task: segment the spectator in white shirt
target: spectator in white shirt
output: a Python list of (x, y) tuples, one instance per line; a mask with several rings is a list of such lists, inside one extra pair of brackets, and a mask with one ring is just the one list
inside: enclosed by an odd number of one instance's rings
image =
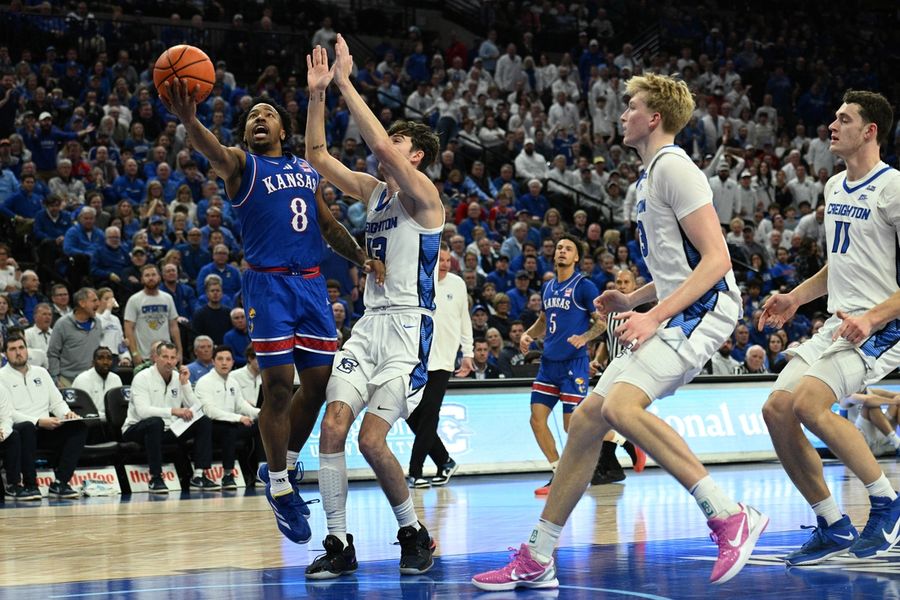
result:
[(260, 458), (261, 443), (257, 422), (260, 410), (250, 404), (244, 399), (238, 382), (230, 375), (234, 362), (232, 350), (227, 346), (217, 346), (213, 351), (213, 359), (214, 369), (198, 380), (194, 393), (204, 412), (212, 421), (213, 439), (221, 445), (223, 474), (221, 484), (223, 490), (237, 489), (233, 473), (237, 443), (241, 440), (247, 440), (256, 450), (256, 458)]
[(242, 396), (247, 402), (253, 406), (258, 406), (258, 402), (261, 385), (261, 375), (255, 351), (250, 343), (246, 348), (244, 354), (247, 362), (244, 367), (234, 370), (229, 377), (234, 379), (241, 390)]
[(569, 102), (564, 92), (560, 92), (555, 95), (556, 103), (549, 108), (547, 123), (553, 130), (562, 129), (571, 132), (577, 132), (579, 123), (578, 110), (574, 103)]
[(19, 433), (14, 429), (13, 416), (13, 408), (11, 394), (4, 384), (0, 382), (0, 452), (2, 452), (3, 462), (6, 473), (6, 494), (17, 500), (41, 500), (40, 491), (35, 486), (27, 490), (21, 483), (21, 439)]
[[(194, 438), (193, 460), (194, 471), (189, 483), (190, 487), (208, 491), (220, 489), (220, 485), (205, 476), (203, 472), (211, 467), (211, 443), (212, 421), (204, 415), (194, 421), (194, 409), (199, 409), (189, 381), (190, 373), (184, 365), (177, 369), (178, 357), (177, 347), (171, 342), (165, 341), (158, 344), (155, 364), (135, 375), (131, 388), (132, 397), (123, 426), (123, 440), (143, 444), (147, 452), (150, 474), (149, 493), (164, 494), (169, 491), (162, 478), (162, 443), (174, 443), (180, 439)], [(170, 429), (177, 419), (193, 423), (177, 437)]]
[(24, 331), (26, 344), (29, 350), (41, 350), (46, 354), (49, 348), (49, 342), (53, 330), (51, 325), (53, 314), (52, 310), (49, 304), (45, 303), (38, 303), (34, 309), (34, 325)]
[(733, 217), (737, 215), (739, 207), (737, 205), (739, 200), (738, 185), (730, 176), (730, 167), (726, 159), (722, 159), (717, 168), (717, 176), (710, 178), (710, 185), (713, 195), (713, 205), (718, 215), (720, 224), (724, 226), (728, 225)]
[(497, 87), (502, 91), (508, 92), (513, 90), (517, 81), (522, 77), (522, 61), (521, 57), (517, 55), (517, 49), (515, 44), (511, 43), (507, 45), (507, 53), (498, 58), (494, 78)]
[(80, 495), (69, 484), (85, 444), (87, 435), (87, 427), (80, 417), (70, 410), (46, 369), (28, 364), (28, 350), (22, 335), (14, 335), (7, 340), (6, 349), (8, 364), (0, 370), (0, 381), (9, 391), (13, 404), (13, 429), (19, 432), (21, 441), (23, 482), (26, 489), (36, 487), (35, 451), (38, 447), (56, 450), (55, 478), (48, 493), (61, 498), (75, 498)]
[(810, 142), (806, 157), (806, 161), (811, 167), (813, 173), (818, 173), (820, 169), (826, 169), (829, 178), (834, 171), (835, 157), (830, 149), (830, 138), (827, 126), (821, 124), (817, 129), (817, 137)]
[(78, 375), (74, 380), (71, 387), (85, 391), (91, 398), (97, 410), (98, 415), (102, 421), (106, 420), (104, 399), (107, 391), (122, 386), (121, 378), (115, 373), (111, 371), (113, 363), (113, 352), (108, 348), (101, 346), (94, 351), (92, 367)]
[(810, 205), (815, 205), (817, 198), (815, 182), (807, 177), (806, 169), (803, 164), (798, 164), (795, 168), (796, 177), (788, 181), (787, 186), (793, 198), (793, 205), (797, 206), (804, 200), (810, 203)]
[[(472, 325), (468, 308), (468, 297), (464, 281), (450, 272), (451, 256), (449, 246), (442, 242), (439, 255), (438, 276), (435, 293), (435, 327), (429, 363), (428, 380), (420, 403), (407, 419), (407, 423), (416, 435), (412, 450), (408, 472), (412, 487), (420, 488), (446, 484), (457, 468), (437, 434), (440, 410), (450, 377), (454, 374), (459, 377), (466, 377), (472, 369)], [(430, 456), (438, 469), (437, 476), (429, 482), (422, 476), (425, 456)], [(462, 355), (460, 368), (455, 370), (456, 358), (461, 349)]]
[(516, 156), (514, 161), (515, 169), (517, 178), (527, 180), (532, 178), (541, 180), (546, 178), (548, 169), (547, 164), (547, 159), (542, 155), (535, 151), (535, 143), (533, 138), (525, 138), (522, 151)]

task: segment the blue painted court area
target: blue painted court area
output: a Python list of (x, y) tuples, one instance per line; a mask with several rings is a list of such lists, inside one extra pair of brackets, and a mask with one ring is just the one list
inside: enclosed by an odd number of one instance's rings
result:
[(170, 576), (33, 586), (8, 587), (0, 590), (0, 598), (12, 600), (70, 598), (189, 598), (193, 599), (248, 598), (280, 599), (289, 598), (351, 599), (358, 598), (421, 600), (436, 598), (530, 599), (535, 598), (683, 599), (694, 598), (796, 598), (873, 600), (900, 597), (900, 551), (883, 558), (863, 561), (833, 560), (817, 567), (787, 570), (777, 558), (806, 540), (807, 531), (765, 534), (750, 563), (738, 577), (723, 586), (712, 587), (707, 582), (715, 547), (705, 538), (611, 545), (596, 545), (561, 548), (558, 552), (560, 586), (559, 590), (482, 593), (468, 583), (473, 573), (503, 565), (507, 553), (487, 553), (440, 557), (428, 575), (400, 578), (396, 561), (362, 562), (357, 574), (328, 582), (306, 582), (302, 567), (254, 570), (202, 570)]

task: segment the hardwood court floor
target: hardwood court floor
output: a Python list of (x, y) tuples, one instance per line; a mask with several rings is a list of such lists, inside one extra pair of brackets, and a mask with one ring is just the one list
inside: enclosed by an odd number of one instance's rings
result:
[[(544, 503), (532, 491), (547, 480), (543, 474), (495, 477), (456, 477), (448, 487), (412, 491), (419, 515), (438, 542), (436, 567), (426, 575), (402, 579), (397, 572), (396, 521), (379, 488), (372, 482), (351, 484), (347, 529), (355, 536), (360, 568), (356, 575), (329, 583), (307, 584), (302, 569), (319, 553), (326, 531), (321, 504), (312, 504), (313, 541), (307, 546), (294, 545), (280, 537), (264, 495), (248, 493), (211, 493), (157, 498), (144, 496), (42, 502), (36, 505), (8, 503), (0, 513), (3, 559), (0, 563), (0, 598), (321, 598), (503, 598), (504, 594), (481, 595), (467, 582), (473, 573), (506, 564), (508, 546), (518, 546), (530, 532)], [(717, 482), (736, 498), (755, 505), (770, 516), (771, 522), (746, 570), (726, 586), (710, 587), (707, 582), (715, 550), (700, 512), (688, 494), (657, 468), (629, 475), (625, 483), (589, 488), (562, 535), (558, 554), (560, 590), (520, 592), (505, 597), (676, 598), (900, 598), (900, 552), (871, 561), (831, 561), (818, 568), (786, 570), (778, 557), (801, 544), (809, 534), (798, 526), (814, 522), (813, 515), (776, 463), (712, 467)], [(828, 484), (840, 505), (860, 530), (867, 520), (868, 502), (862, 487), (840, 464), (830, 463), (825, 470)], [(900, 467), (894, 460), (881, 462), (891, 481), (900, 481)], [(316, 485), (307, 485), (304, 494), (307, 499), (318, 497)]]

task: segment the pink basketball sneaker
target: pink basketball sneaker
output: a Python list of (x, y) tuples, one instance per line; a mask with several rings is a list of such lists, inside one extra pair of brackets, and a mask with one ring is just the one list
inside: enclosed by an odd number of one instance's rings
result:
[(556, 577), (555, 561), (551, 558), (550, 562), (546, 565), (542, 565), (532, 557), (529, 548), (526, 544), (521, 544), (519, 551), (514, 551), (511, 562), (507, 565), (499, 569), (475, 575), (472, 579), (472, 583), (479, 589), (487, 591), (506, 591), (513, 590), (518, 587), (529, 588), (557, 588), (559, 583)]
[(708, 520), (708, 525), (712, 531), (710, 537), (718, 546), (718, 558), (715, 563), (710, 579), (710, 583), (717, 584), (725, 583), (738, 574), (748, 560), (760, 536), (769, 523), (768, 517), (749, 505), (738, 504), (742, 511), (727, 518), (713, 518)]

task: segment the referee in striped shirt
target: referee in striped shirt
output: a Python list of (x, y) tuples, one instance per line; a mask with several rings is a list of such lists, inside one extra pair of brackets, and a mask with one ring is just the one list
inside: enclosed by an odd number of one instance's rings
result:
[[(592, 486), (617, 482), (625, 479), (624, 471), (615, 456), (617, 445), (623, 446), (628, 453), (637, 472), (642, 471), (647, 458), (642, 450), (636, 447), (617, 432), (611, 430), (604, 438), (601, 452), (596, 469), (591, 481)], [(595, 371), (601, 371), (613, 360), (622, 354), (628, 348), (613, 334), (618, 324), (616, 320), (619, 313), (613, 313), (607, 314), (605, 343), (599, 344), (591, 365)], [(615, 289), (624, 294), (628, 294), (636, 290), (636, 282), (634, 274), (629, 270), (619, 270), (615, 278)]]

